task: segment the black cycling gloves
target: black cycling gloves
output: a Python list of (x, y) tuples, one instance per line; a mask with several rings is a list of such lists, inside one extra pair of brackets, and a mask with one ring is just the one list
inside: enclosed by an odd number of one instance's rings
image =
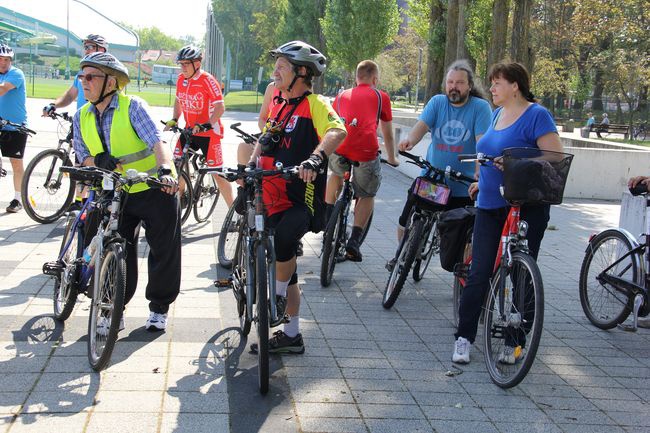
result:
[(319, 154), (311, 154), (309, 158), (301, 163), (301, 165), (304, 169), (311, 170), (315, 171), (320, 173), (324, 167), (327, 159), (325, 152), (321, 150)]
[(108, 152), (102, 152), (94, 155), (94, 160), (95, 166), (104, 169), (112, 171), (117, 167), (117, 164), (121, 162), (118, 158), (114, 157)]

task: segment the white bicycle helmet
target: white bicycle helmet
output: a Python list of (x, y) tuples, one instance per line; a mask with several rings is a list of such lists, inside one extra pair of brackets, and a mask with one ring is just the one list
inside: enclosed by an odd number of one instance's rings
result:
[(81, 60), (80, 65), (82, 69), (86, 66), (91, 66), (99, 69), (106, 74), (116, 77), (118, 84), (118, 88), (121, 89), (125, 87), (130, 81), (127, 68), (115, 57), (111, 54), (102, 52), (95, 52), (86, 56)]
[(105, 38), (103, 36), (94, 34), (89, 34), (87, 37), (82, 40), (83, 45), (87, 42), (92, 43), (106, 50), (108, 50), (109, 45)]
[(270, 51), (270, 53), (274, 58), (281, 57), (285, 57), (291, 64), (308, 67), (311, 70), (314, 76), (318, 76), (322, 75), (326, 68), (326, 60), (325, 56), (312, 46), (302, 41), (292, 41), (287, 43), (286, 43), (275, 49)]
[(12, 48), (5, 44), (0, 44), (0, 56), (5, 57), (10, 57), (13, 61), (14, 57), (14, 52)]
[(177, 63), (183, 60), (202, 60), (202, 54), (201, 49), (197, 47), (192, 45), (188, 45), (180, 49), (176, 57), (176, 61)]

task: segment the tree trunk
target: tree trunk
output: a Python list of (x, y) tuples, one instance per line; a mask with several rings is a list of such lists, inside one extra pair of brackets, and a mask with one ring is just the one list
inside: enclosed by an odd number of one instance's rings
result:
[(457, 36), (456, 59), (467, 59), (468, 55), (468, 51), (466, 47), (465, 37), (466, 35), (466, 21), (465, 19), (467, 11), (467, 0), (458, 0), (458, 15)]
[(509, 8), (509, 0), (495, 0), (493, 7), (491, 28), (492, 28), (490, 44), (487, 59), (487, 64), (485, 69), (486, 74), (483, 78), (486, 80), (490, 66), (503, 60), (505, 55), (507, 35)]
[[(317, 30), (319, 48), (323, 54), (327, 57), (326, 48), (326, 43), (325, 39), (320, 22), (321, 21), (317, 21)], [(314, 93), (322, 95), (325, 83), (324, 74), (318, 77), (314, 77), (313, 85), (313, 89)], [(320, 11), (320, 16), (324, 16), (326, 7), (326, 0), (317, 0), (315, 5)]]
[(448, 67), (451, 63), (457, 59), (458, 33), (459, 5), (459, 0), (448, 0), (447, 17), (446, 38), (445, 49), (444, 68)]
[(512, 61), (520, 62), (530, 71), (532, 70), (531, 59), (529, 54), (530, 46), (530, 20), (532, 0), (517, 0), (515, 4), (513, 19), (513, 28), (511, 36), (511, 45), (510, 56)]
[(444, 54), (438, 45), (438, 41), (434, 40), (437, 28), (442, 25), (444, 17), (444, 9), (440, 0), (431, 0), (431, 10), (429, 24), (429, 41), (427, 49), (427, 57), (425, 101), (427, 101), (434, 95), (440, 93), (441, 89), (441, 83), (443, 79), (443, 72)]

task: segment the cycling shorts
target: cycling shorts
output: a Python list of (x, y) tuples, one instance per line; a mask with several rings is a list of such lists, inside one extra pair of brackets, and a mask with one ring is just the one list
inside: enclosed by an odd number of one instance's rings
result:
[(0, 131), (0, 147), (2, 156), (17, 159), (23, 159), (27, 140), (27, 135), (17, 131)]
[[(365, 162), (359, 162), (359, 166), (353, 166), (351, 182), (352, 183), (355, 196), (359, 198), (373, 197), (377, 194), (381, 181), (381, 164), (380, 159), (378, 156), (376, 159)], [(340, 155), (333, 153), (329, 159), (329, 167), (333, 174), (342, 177), (347, 169), (347, 164), (343, 163)]]
[[(223, 159), (220, 138), (217, 136), (205, 137), (193, 136), (192, 139), (191, 149), (196, 151), (200, 150), (206, 159), (206, 163), (208, 167), (221, 167), (223, 164)], [(180, 158), (182, 155), (182, 151), (185, 144), (184, 136), (182, 136), (177, 142), (174, 151), (174, 158)]]
[(269, 228), (274, 228), (274, 241), (276, 257), (276, 261), (281, 262), (285, 262), (291, 260), (296, 254), (298, 243), (309, 230), (309, 226), (310, 218), (307, 206), (303, 204), (295, 204), (291, 208), (274, 214), (267, 218), (267, 224)]

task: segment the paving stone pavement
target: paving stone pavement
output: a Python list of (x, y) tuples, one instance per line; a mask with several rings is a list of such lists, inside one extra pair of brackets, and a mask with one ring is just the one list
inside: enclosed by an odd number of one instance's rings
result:
[[(169, 327), (165, 333), (151, 334), (142, 328), (148, 314), (142, 288), (146, 283), (146, 243), (141, 240), (139, 289), (126, 311), (126, 329), (121, 332), (110, 366), (101, 373), (92, 372), (86, 358), (88, 300), (81, 296), (71, 318), (64, 325), (52, 319), (52, 281), (41, 274), (42, 263), (55, 258), (63, 235), (62, 221), (45, 226), (32, 222), (25, 213), (0, 215), (0, 428), (4, 432), (94, 432), (113, 427), (125, 432), (489, 432), (645, 432), (649, 430), (650, 332), (600, 331), (589, 324), (580, 307), (577, 286), (580, 265), (589, 234), (618, 223), (618, 203), (575, 200), (554, 207), (539, 259), (545, 286), (545, 312), (544, 331), (536, 361), (526, 379), (516, 388), (504, 391), (491, 383), (479, 347), (472, 348), (472, 363), (461, 368), (462, 374), (448, 378), (453, 340), (451, 297), (452, 276), (441, 269), (435, 257), (424, 279), (416, 284), (410, 278), (392, 310), (382, 309), (381, 298), (387, 275), (383, 265), (394, 254), (396, 224), (410, 180), (390, 167), (385, 169), (372, 228), (363, 247), (364, 262), (338, 264), (331, 287), (322, 288), (319, 283), (320, 236), (310, 234), (305, 237), (305, 256), (298, 261), (302, 289), (301, 326), (307, 349), (303, 356), (272, 357), (271, 389), (265, 398), (257, 394), (256, 357), (246, 347), (256, 338), (243, 339), (238, 331), (233, 298), (228, 290), (215, 288), (211, 281), (228, 274), (216, 265), (215, 250), (225, 206), (220, 202), (211, 222), (196, 225), (191, 218), (184, 232), (182, 290), (170, 311)], [(28, 143), (27, 160), (44, 148), (55, 146), (56, 122), (34, 116), (47, 101), (28, 99), (31, 126), (40, 133)], [(255, 130), (255, 116), (242, 113), (226, 113), (225, 125), (239, 120), (247, 130)], [(0, 181), (0, 205), (6, 206), (12, 192), (10, 176)], [(229, 133), (224, 144), (227, 164), (234, 162), (236, 137)], [(152, 108), (156, 120), (169, 118), (168, 109)]]

